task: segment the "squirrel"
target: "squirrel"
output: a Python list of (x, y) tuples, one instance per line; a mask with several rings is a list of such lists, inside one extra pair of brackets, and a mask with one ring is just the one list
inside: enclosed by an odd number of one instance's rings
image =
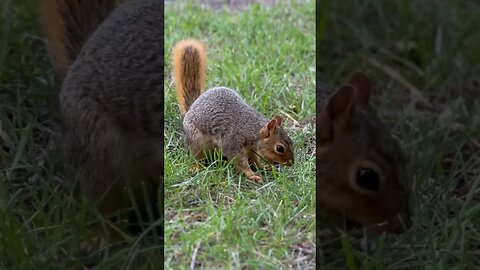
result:
[(197, 160), (205, 159), (207, 153), (216, 149), (221, 151), (226, 160), (235, 160), (238, 171), (242, 172), (251, 180), (258, 183), (262, 182), (261, 177), (251, 170), (250, 161), (259, 168), (263, 166), (262, 160), (274, 164), (290, 166), (294, 164), (294, 153), (293, 142), (282, 127), (282, 118), (276, 115), (270, 120), (246, 103), (235, 90), (224, 87), (214, 87), (204, 92), (206, 73), (206, 61), (207, 57), (204, 45), (197, 40), (191, 39), (180, 41), (174, 45), (172, 52), (172, 65), (177, 101), (183, 120), (183, 127), (186, 147)]
[(327, 96), (328, 90), (319, 83), (317, 103), (317, 162), (316, 203), (318, 211), (317, 217), (322, 215), (337, 225), (352, 225), (373, 226), (378, 232), (402, 233), (411, 226), (410, 216), (408, 177), (406, 173), (406, 158), (399, 144), (395, 141), (382, 121), (371, 108), (370, 103), (372, 84), (366, 74), (356, 70), (349, 76), (346, 82), (331, 95)]
[(108, 216), (133, 206), (138, 207), (142, 218), (155, 219), (160, 215), (157, 205), (159, 191), (163, 182), (163, 112), (164, 96), (162, 88), (163, 81), (163, 6), (160, 0), (129, 0), (125, 1), (111, 0), (86, 1), (76, 0), (39, 0), (40, 17), (47, 40), (47, 47), (51, 55), (56, 72), (61, 82), (59, 104), (63, 119), (64, 131), (62, 144), (66, 163), (66, 180), (73, 183), (81, 197), (89, 201), (98, 201), (97, 209), (104, 215)]

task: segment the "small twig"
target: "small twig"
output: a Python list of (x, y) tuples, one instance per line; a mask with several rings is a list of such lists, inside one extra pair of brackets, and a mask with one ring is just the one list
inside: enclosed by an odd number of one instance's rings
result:
[(295, 125), (299, 125), (299, 122), (294, 119), (291, 115), (284, 111), (282, 111), (283, 114), (287, 116), (287, 118), (291, 119), (294, 123)]
[(190, 264), (190, 269), (193, 270), (195, 267), (196, 258), (198, 251), (200, 247), (200, 241), (196, 246), (192, 255), (192, 260)]
[(226, 195), (222, 195), (227, 199), (228, 199), (229, 203), (232, 203), (237, 201), (232, 197)]
[(425, 76), (425, 73), (415, 65), (399, 56), (394, 54), (383, 48), (380, 48), (379, 51), (386, 56), (393, 59), (394, 60), (398, 61), (407, 67), (413, 70), (421, 76)]

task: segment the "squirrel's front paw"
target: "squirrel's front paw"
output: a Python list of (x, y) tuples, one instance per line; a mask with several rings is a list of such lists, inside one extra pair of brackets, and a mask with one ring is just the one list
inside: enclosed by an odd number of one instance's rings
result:
[(249, 176), (248, 175), (248, 179), (249, 179), (257, 183), (262, 183), (262, 180), (260, 176), (254, 174)]

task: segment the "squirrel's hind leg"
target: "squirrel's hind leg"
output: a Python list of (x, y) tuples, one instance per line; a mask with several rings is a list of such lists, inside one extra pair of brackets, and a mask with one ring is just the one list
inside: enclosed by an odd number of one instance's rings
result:
[(215, 149), (219, 149), (219, 145), (215, 142), (214, 138), (201, 132), (195, 125), (190, 123), (184, 125), (185, 143), (190, 152), (195, 158), (198, 161), (202, 161), (207, 159), (207, 153), (213, 153)]
[[(75, 107), (65, 108), (64, 113), (66, 117), (67, 131), (64, 144), (65, 148), (65, 154), (69, 168), (69, 173), (82, 198), (88, 203), (94, 202), (99, 211), (106, 216), (116, 215), (132, 206), (132, 198), (137, 202), (141, 211), (150, 207), (155, 208), (158, 187), (160, 183), (160, 179), (162, 164), (157, 164), (163, 155), (163, 148), (159, 142), (154, 146), (148, 144), (146, 139), (141, 139), (136, 136), (127, 136), (110, 118), (95, 107), (95, 102), (89, 99), (84, 99), (77, 104), (82, 104), (86, 107), (80, 108)], [(146, 206), (143, 190), (152, 191), (148, 195), (152, 205)], [(141, 155), (145, 149), (151, 150), (153, 149), (157, 152), (147, 155)], [(154, 214), (159, 211), (154, 210)]]
[(64, 143), (64, 154), (67, 160), (68, 167), (68, 171), (67, 175), (74, 180), (74, 186), (80, 188), (81, 196), (86, 196), (88, 200), (95, 199), (100, 199), (98, 207), (102, 213), (108, 213), (120, 208), (124, 208), (122, 197), (122, 189), (120, 184), (119, 173), (115, 168), (118, 168), (120, 156), (115, 152), (121, 140), (116, 128), (111, 121), (94, 110), (86, 110), (80, 115), (76, 115), (68, 111), (65, 113), (69, 116), (70, 123), (75, 123), (68, 127)]

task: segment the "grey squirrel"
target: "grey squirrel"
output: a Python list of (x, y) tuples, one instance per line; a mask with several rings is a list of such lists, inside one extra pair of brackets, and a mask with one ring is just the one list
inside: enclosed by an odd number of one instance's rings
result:
[(149, 211), (158, 216), (157, 202), (159, 187), (162, 183), (163, 167), (163, 112), (164, 96), (162, 87), (163, 83), (163, 2), (155, 0), (133, 0), (123, 1), (107, 0), (91, 1), (69, 0), (39, 0), (44, 32), (48, 40), (48, 47), (53, 59), (56, 72), (62, 83), (59, 100), (65, 131), (63, 136), (64, 156), (69, 169), (65, 177), (79, 187), (80, 193), (86, 200), (98, 202), (98, 208), (105, 216), (133, 206), (131, 194), (145, 217)]
[(215, 87), (204, 92), (206, 68), (206, 52), (204, 47), (199, 41), (190, 39), (177, 42), (172, 51), (172, 63), (178, 104), (183, 118), (183, 126), (185, 137), (185, 143), (196, 159), (204, 159), (206, 151), (219, 149), (228, 160), (235, 160), (237, 169), (242, 172), (252, 181), (261, 182), (261, 177), (253, 172), (249, 165), (251, 161), (258, 167), (262, 167), (262, 159), (272, 164), (287, 165), (292, 165), (294, 161), (294, 155), (293, 142), (282, 127), (282, 118), (277, 115), (270, 120), (246, 103), (235, 91), (225, 87)]

